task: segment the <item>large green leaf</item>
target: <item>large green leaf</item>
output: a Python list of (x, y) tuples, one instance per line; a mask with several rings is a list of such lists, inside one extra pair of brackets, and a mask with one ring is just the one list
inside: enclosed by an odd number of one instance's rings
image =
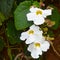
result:
[(12, 44), (20, 43), (20, 37), (19, 39), (20, 35), (20, 31), (19, 33), (15, 28), (13, 21), (9, 21), (7, 25), (6, 33), (8, 37), (9, 43)]
[(0, 0), (0, 10), (6, 17), (9, 16), (11, 11), (14, 0)]
[(21, 3), (20, 3), (18, 7), (16, 9), (14, 13), (15, 25), (15, 26), (17, 30), (21, 30), (26, 28), (30, 26), (32, 23), (33, 22), (28, 22), (26, 16), (26, 15), (29, 11), (30, 5), (31, 7), (31, 2), (29, 1), (25, 1)]
[(2, 51), (4, 47), (4, 43), (3, 39), (0, 38), (0, 51)]
[(51, 28), (53, 29), (57, 29), (59, 26), (60, 21), (59, 23), (60, 19), (60, 15), (57, 8), (56, 7), (51, 5), (52, 9), (53, 7), (52, 14), (52, 15), (47, 18), (52, 19), (50, 20), (55, 21), (55, 25)]

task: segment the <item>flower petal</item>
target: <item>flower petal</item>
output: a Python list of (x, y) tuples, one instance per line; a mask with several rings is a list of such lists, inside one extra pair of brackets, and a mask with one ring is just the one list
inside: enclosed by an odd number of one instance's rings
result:
[(36, 28), (35, 34), (42, 36), (43, 35), (43, 31), (37, 30)]
[(42, 55), (42, 51), (41, 50), (36, 48), (37, 49), (34, 48), (32, 52), (31, 50), (31, 56), (34, 58), (39, 58), (39, 55)]
[(24, 40), (28, 38), (28, 36), (27, 32), (22, 32), (20, 38), (20, 39), (24, 41)]
[(34, 19), (34, 24), (39, 25), (43, 24), (45, 21), (43, 17), (41, 16), (39, 16)]
[(39, 26), (33, 25), (30, 27), (30, 29), (35, 30), (39, 30)]
[(25, 16), (27, 16), (27, 20), (30, 21), (32, 21), (34, 19), (35, 15), (34, 13), (29, 13)]
[(35, 41), (35, 37), (36, 36), (32, 35), (31, 36), (30, 35), (28, 39), (27, 37), (27, 40), (24, 42), (27, 44), (29, 44)]
[(39, 42), (43, 43), (45, 40), (43, 36), (41, 35), (37, 35), (39, 34), (35, 35), (35, 41), (33, 42)]
[(34, 44), (30, 44), (27, 49), (27, 50), (31, 52), (32, 51), (33, 51), (34, 46), (32, 45)]
[(33, 25), (29, 28), (31, 29), (35, 29), (34, 28), (39, 30), (39, 26)]
[(48, 41), (45, 41), (41, 46), (42, 51), (47, 51), (49, 49), (50, 45)]
[(42, 52), (40, 48), (36, 48), (34, 47), (34, 43), (33, 43), (29, 45), (27, 50), (31, 52), (34, 52), (38, 54), (39, 56), (39, 54), (42, 55)]
[(30, 12), (35, 13), (37, 9), (38, 10), (39, 9), (33, 6), (30, 8)]
[(36, 59), (39, 58), (39, 55), (42, 55), (42, 50), (40, 48), (36, 48), (34, 47), (34, 43), (30, 44), (28, 47), (28, 51), (31, 52), (31, 56)]
[(31, 53), (31, 56), (36, 59), (40, 57), (39, 56), (36, 52), (37, 51), (35, 51)]
[(40, 49), (42, 48), (38, 49), (39, 53), (39, 55), (42, 55), (42, 50)]
[(52, 14), (52, 10), (50, 9), (46, 10), (44, 10), (42, 16), (43, 14), (43, 17), (47, 18), (45, 17)]

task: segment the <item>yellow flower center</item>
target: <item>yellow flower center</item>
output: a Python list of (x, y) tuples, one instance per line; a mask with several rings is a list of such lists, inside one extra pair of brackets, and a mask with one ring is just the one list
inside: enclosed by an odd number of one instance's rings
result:
[(36, 48), (37, 46), (39, 48), (40, 47), (40, 43), (36, 43), (34, 44)]
[(29, 34), (34, 34), (34, 31), (33, 30), (29, 30), (28, 33)]
[(36, 15), (41, 14), (42, 16), (42, 11), (38, 10), (36, 11)]

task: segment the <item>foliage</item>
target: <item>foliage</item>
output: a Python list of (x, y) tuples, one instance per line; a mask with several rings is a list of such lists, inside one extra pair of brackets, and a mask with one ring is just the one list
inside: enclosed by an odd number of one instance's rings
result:
[(2, 22), (4, 22), (6, 18), (5, 17), (3, 14), (3, 13), (0, 12), (0, 27), (2, 24)]
[(4, 42), (2, 38), (0, 38), (0, 51), (2, 51), (4, 47)]
[(17, 30), (25, 29), (26, 28), (30, 26), (31, 24), (31, 22), (28, 22), (26, 16), (26, 15), (29, 11), (30, 5), (31, 7), (31, 2), (30, 1), (26, 1), (21, 3), (20, 3), (18, 7), (17, 8), (14, 13), (15, 21), (15, 26)]
[(33, 2), (33, 6), (40, 7), (40, 6), (39, 2), (35, 1)]
[(8, 19), (11, 14), (11, 12), (13, 5), (14, 0), (0, 0), (0, 25), (2, 25), (2, 24), (6, 19), (7, 21), (7, 17)]
[(14, 22), (13, 21), (9, 21), (7, 24), (6, 32), (8, 39), (9, 43), (12, 44), (20, 43), (20, 38), (19, 40), (20, 33), (15, 29)]
[[(29, 28), (33, 23), (32, 21), (27, 21), (27, 19), (26, 14), (30, 12), (29, 9), (32, 5), (36, 7), (40, 7), (40, 3), (39, 0), (38, 1), (36, 0), (0, 0), (0, 27), (1, 30), (2, 28), (1, 27), (5, 27), (4, 28), (2, 31), (0, 30), (1, 33), (2, 32), (0, 35), (0, 53), (2, 53), (3, 52), (3, 53), (4, 54), (4, 52), (2, 51), (7, 50), (5, 51), (7, 51), (7, 54), (10, 60), (13, 60), (13, 56), (14, 55), (14, 59), (15, 57), (15, 55), (19, 53), (20, 51), (21, 53), (20, 49), (22, 49), (22, 52), (23, 52), (27, 53), (26, 52), (27, 47), (26, 49), (27, 46), (24, 48), (25, 44), (23, 43), (21, 46), (21, 42), (20, 37), (21, 33)], [(45, 25), (44, 23), (41, 27), (42, 27), (42, 31), (44, 27), (47, 27), (48, 29), (46, 36), (47, 35), (48, 35), (52, 37), (56, 36), (55, 35), (53, 31), (58, 29), (58, 28), (60, 25), (60, 13), (58, 11), (57, 7), (52, 4), (53, 5), (48, 5), (53, 8), (52, 13), (52, 14), (53, 15), (46, 17), (52, 21), (55, 21), (55, 25), (51, 27), (46, 26)], [(39, 60), (44, 60), (41, 58), (43, 57), (39, 58)], [(42, 8), (47, 8), (45, 6)], [(41, 0), (44, 1), (45, 3), (45, 0)], [(27, 54), (25, 55), (28, 55), (28, 51)], [(16, 51), (18, 52), (14, 52), (14, 51)], [(15, 53), (13, 54), (12, 53), (13, 52)], [(8, 44), (7, 42), (8, 40)], [(8, 46), (5, 46), (6, 45)], [(23, 50), (24, 49), (24, 52)]]
[(10, 14), (11, 10), (13, 6), (12, 7), (14, 0), (0, 0), (0, 10), (7, 18)]
[(60, 15), (58, 11), (57, 7), (56, 7), (52, 5), (50, 5), (53, 9), (52, 15), (48, 17), (50, 20), (55, 21), (55, 25), (51, 28), (55, 30), (59, 27), (60, 22), (59, 24), (60, 19)]

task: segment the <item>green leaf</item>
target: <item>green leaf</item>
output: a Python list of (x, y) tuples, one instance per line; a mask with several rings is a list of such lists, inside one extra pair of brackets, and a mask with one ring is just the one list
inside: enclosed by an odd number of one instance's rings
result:
[(40, 7), (40, 6), (39, 2), (35, 1), (33, 2), (33, 6)]
[(6, 33), (8, 37), (9, 43), (12, 44), (20, 43), (20, 37), (19, 39), (20, 35), (20, 31), (19, 33), (15, 28), (13, 21), (9, 21), (7, 25)]
[(51, 5), (52, 9), (53, 7), (52, 15), (47, 18), (52, 19), (50, 20), (55, 21), (55, 25), (51, 28), (53, 29), (55, 30), (56, 29), (60, 26), (59, 25), (60, 21), (59, 23), (60, 19), (60, 15), (57, 8), (56, 7)]
[(0, 37), (0, 51), (2, 51), (4, 47), (4, 42)]
[(30, 5), (31, 7), (31, 2), (29, 1), (25, 1), (21, 3), (20, 3), (18, 7), (16, 9), (14, 13), (15, 25), (15, 26), (17, 30), (21, 30), (26, 28), (30, 26), (31, 24), (32, 26), (32, 22), (28, 22), (26, 16), (26, 15), (29, 11)]
[(0, 10), (6, 17), (9, 16), (11, 11), (14, 0), (0, 0)]
[(2, 15), (4, 14), (0, 12), (0, 25), (2, 25), (2, 24), (5, 20), (6, 19), (4, 15)]

